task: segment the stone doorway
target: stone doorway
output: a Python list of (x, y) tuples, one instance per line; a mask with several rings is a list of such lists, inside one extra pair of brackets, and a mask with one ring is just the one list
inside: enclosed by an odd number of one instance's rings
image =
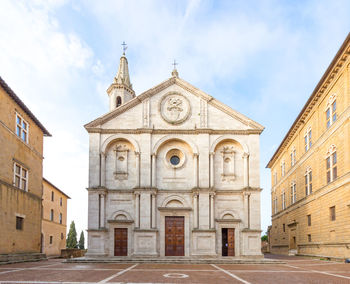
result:
[(128, 235), (127, 228), (115, 228), (114, 231), (114, 235), (115, 239), (114, 244), (114, 256), (127, 256), (127, 251)]
[(222, 256), (235, 256), (235, 229), (233, 228), (222, 228)]
[(165, 256), (184, 256), (184, 217), (182, 216), (166, 216), (165, 219)]

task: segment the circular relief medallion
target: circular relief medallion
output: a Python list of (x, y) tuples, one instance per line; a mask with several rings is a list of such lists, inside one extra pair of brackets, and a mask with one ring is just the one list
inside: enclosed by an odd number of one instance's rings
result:
[(189, 117), (191, 110), (190, 104), (187, 98), (182, 95), (179, 93), (175, 92), (171, 92), (171, 93), (166, 94), (162, 99), (160, 103), (160, 112), (163, 119), (168, 122), (172, 124), (179, 124), (184, 122)]

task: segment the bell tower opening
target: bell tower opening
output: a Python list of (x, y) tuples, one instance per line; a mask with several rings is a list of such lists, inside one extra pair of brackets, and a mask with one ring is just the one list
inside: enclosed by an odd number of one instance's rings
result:
[(120, 96), (117, 96), (116, 101), (116, 107), (118, 107), (122, 104), (122, 100)]

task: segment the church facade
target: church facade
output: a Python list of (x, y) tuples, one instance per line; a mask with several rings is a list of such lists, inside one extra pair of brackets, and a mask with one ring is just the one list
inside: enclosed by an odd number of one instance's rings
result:
[(170, 78), (136, 97), (130, 82), (127, 59), (123, 53), (117, 75), (107, 91), (109, 98), (110, 112), (85, 125), (89, 135), (89, 157), (88, 256), (129, 256), (176, 256), (195, 257), (214, 256), (261, 257), (260, 224), (259, 138), (263, 129), (261, 125), (227, 106), (180, 78), (175, 68)]

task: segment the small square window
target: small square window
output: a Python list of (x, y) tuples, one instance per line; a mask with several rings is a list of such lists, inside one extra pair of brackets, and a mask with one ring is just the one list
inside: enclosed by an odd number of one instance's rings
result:
[(50, 220), (53, 221), (54, 221), (54, 211), (55, 210), (51, 209), (50, 214)]
[(61, 232), (61, 240), (63, 240), (64, 236), (63, 232), (62, 234)]
[(51, 195), (51, 201), (54, 201), (54, 192), (52, 190)]
[(308, 242), (309, 242), (313, 241), (311, 239), (311, 234), (306, 235), (308, 236)]
[(63, 202), (62, 201), (62, 197), (60, 197), (60, 206), (62, 206)]
[(50, 236), (50, 244), (54, 243), (53, 242), (53, 236)]
[(307, 215), (307, 220), (308, 226), (311, 226), (311, 215), (309, 215), (311, 214)]
[(16, 216), (16, 229), (19, 230), (23, 230), (23, 222), (24, 218), (22, 217)]
[(285, 224), (283, 224), (283, 232), (285, 232)]

